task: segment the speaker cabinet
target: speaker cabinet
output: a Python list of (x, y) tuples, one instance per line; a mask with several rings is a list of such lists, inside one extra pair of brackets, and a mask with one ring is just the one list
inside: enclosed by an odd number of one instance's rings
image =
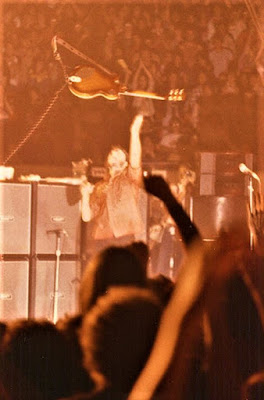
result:
[(28, 299), (29, 277), (29, 261), (0, 261), (0, 320), (14, 320), (18, 318), (28, 318)]
[(39, 185), (37, 195), (36, 247), (36, 254), (55, 254), (57, 243), (58, 235), (61, 231), (59, 246), (60, 244), (62, 254), (78, 254), (80, 247), (80, 234), (81, 218), (78, 201), (73, 204), (69, 202), (69, 191), (76, 190), (76, 188), (62, 185)]
[(205, 152), (201, 153), (200, 164), (200, 195), (206, 195), (227, 196), (232, 195), (239, 196), (248, 195), (248, 177), (242, 174), (239, 170), (239, 164), (244, 162), (251, 170), (253, 167), (253, 154), (237, 153), (215, 153)]
[(220, 229), (238, 221), (247, 224), (247, 197), (243, 196), (200, 196), (198, 197), (194, 197), (193, 202), (193, 219), (201, 233), (203, 239), (215, 239), (218, 235)]
[[(71, 315), (78, 312), (78, 297), (80, 282), (80, 262), (75, 260), (71, 260), (69, 261), (60, 261), (58, 271), (59, 278), (57, 298), (57, 312), (58, 318), (62, 318), (67, 314)], [(35, 295), (33, 299), (34, 303), (34, 309), (33, 313), (35, 318), (47, 318), (53, 321), (54, 301), (54, 288), (56, 264), (56, 260), (37, 260), (35, 275), (36, 273), (35, 288)]]
[(31, 210), (31, 184), (7, 183), (0, 183), (0, 254), (30, 254), (30, 242)]

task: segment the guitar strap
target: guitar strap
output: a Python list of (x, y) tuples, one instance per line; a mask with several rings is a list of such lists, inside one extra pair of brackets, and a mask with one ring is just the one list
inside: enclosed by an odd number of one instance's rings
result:
[(60, 62), (63, 68), (63, 69), (65, 73), (65, 67), (61, 60), (61, 57), (57, 49), (57, 44), (59, 44), (74, 54), (78, 56), (82, 59), (86, 61), (93, 66), (99, 69), (110, 76), (111, 76), (115, 75), (107, 69), (101, 65), (97, 63), (92, 59), (87, 56), (83, 53), (62, 39), (57, 36), (54, 36), (52, 40), (53, 53), (56, 60)]
[(57, 45), (54, 37), (52, 43), (53, 53), (56, 60), (60, 62), (64, 74), (65, 82), (55, 93), (53, 97), (50, 100), (48, 104), (36, 122), (31, 128), (17, 143), (14, 147), (9, 153), (3, 161), (2, 165), (7, 165), (14, 156), (26, 143), (36, 131), (41, 124), (47, 116), (53, 107), (57, 100), (59, 96), (64, 89), (69, 83), (69, 79), (68, 75), (66, 71), (66, 67), (63, 63), (61, 58), (57, 50)]
[(4, 160), (2, 165), (6, 165), (14, 156), (24, 145), (36, 131), (47, 116), (56, 102), (59, 96), (66, 86), (68, 86), (71, 82), (70, 78), (66, 70), (66, 66), (63, 62), (61, 57), (57, 49), (57, 43), (65, 47), (65, 48), (86, 61), (110, 75), (113, 74), (107, 70), (103, 67), (69, 44), (62, 39), (56, 36), (54, 36), (51, 43), (53, 49), (53, 53), (55, 60), (59, 62), (62, 68), (64, 76), (65, 82), (60, 89), (57, 90), (54, 95), (49, 102), (47, 106), (36, 122), (28, 132), (23, 136), (9, 153)]
[(25, 135), (18, 142), (15, 146), (10, 152), (5, 159), (2, 165), (7, 165), (7, 164), (13, 157), (24, 145), (35, 132), (47, 116), (56, 102), (59, 96), (64, 89), (67, 85), (65, 82), (62, 87), (56, 91), (54, 95), (49, 102), (48, 106), (46, 107), (41, 115), (38, 119), (37, 121)]

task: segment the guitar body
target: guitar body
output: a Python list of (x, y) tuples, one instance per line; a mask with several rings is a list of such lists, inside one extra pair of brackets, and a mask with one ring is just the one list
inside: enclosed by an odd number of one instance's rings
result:
[(57, 36), (52, 39), (52, 44), (54, 55), (57, 60), (62, 60), (57, 50), (57, 43), (61, 44), (70, 51), (77, 55), (84, 60), (88, 61), (89, 65), (82, 65), (75, 68), (72, 73), (67, 79), (68, 86), (71, 93), (80, 98), (85, 99), (91, 99), (95, 97), (101, 96), (109, 100), (114, 100), (118, 99), (120, 95), (139, 97), (158, 100), (166, 100), (174, 102), (179, 101), (183, 101), (185, 97), (184, 89), (171, 89), (167, 96), (162, 96), (152, 93), (141, 91), (133, 91), (127, 90), (127, 88), (121, 85), (117, 75), (111, 72), (88, 57)]
[(77, 66), (74, 70), (71, 76), (71, 80), (69, 83), (69, 90), (76, 96), (85, 99), (91, 99), (100, 96), (102, 96), (109, 100), (116, 100), (122, 90), (121, 85), (116, 75), (107, 74), (97, 70), (95, 67), (85, 66)]
[(173, 102), (185, 100), (184, 90), (182, 89), (171, 90), (168, 96), (160, 96), (156, 94), (142, 91), (130, 91), (121, 85), (117, 75), (103, 71), (102, 71), (95, 67), (86, 65), (76, 67), (69, 78), (68, 86), (70, 91), (77, 97), (85, 99), (90, 99), (101, 96), (109, 100), (116, 100), (121, 95), (146, 98), (160, 100), (168, 100)]

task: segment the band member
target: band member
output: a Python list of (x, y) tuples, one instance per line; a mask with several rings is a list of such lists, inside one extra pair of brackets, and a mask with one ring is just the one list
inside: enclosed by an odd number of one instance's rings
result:
[(87, 181), (81, 187), (81, 206), (82, 218), (84, 222), (88, 222), (87, 227), (86, 253), (88, 257), (93, 253), (111, 245), (126, 245), (135, 240), (143, 240), (145, 228), (139, 206), (139, 198), (142, 187), (141, 145), (140, 132), (143, 121), (143, 115), (137, 115), (132, 124), (130, 130), (130, 136), (129, 155), (125, 150), (120, 147), (113, 147), (107, 157), (106, 163), (108, 172), (106, 178), (93, 185)]

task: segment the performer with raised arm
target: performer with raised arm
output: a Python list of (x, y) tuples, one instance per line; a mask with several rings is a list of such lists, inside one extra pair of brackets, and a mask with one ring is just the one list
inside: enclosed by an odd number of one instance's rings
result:
[(141, 215), (139, 205), (139, 196), (142, 185), (141, 148), (140, 132), (143, 121), (143, 115), (136, 115), (130, 129), (130, 136), (129, 155), (122, 147), (113, 147), (107, 157), (106, 163), (108, 171), (106, 178), (100, 181), (95, 186), (86, 181), (81, 187), (81, 209), (83, 222), (90, 222), (90, 236), (86, 242), (86, 253), (88, 257), (95, 252), (111, 245), (126, 245), (135, 240), (142, 240), (145, 234), (145, 227)]

